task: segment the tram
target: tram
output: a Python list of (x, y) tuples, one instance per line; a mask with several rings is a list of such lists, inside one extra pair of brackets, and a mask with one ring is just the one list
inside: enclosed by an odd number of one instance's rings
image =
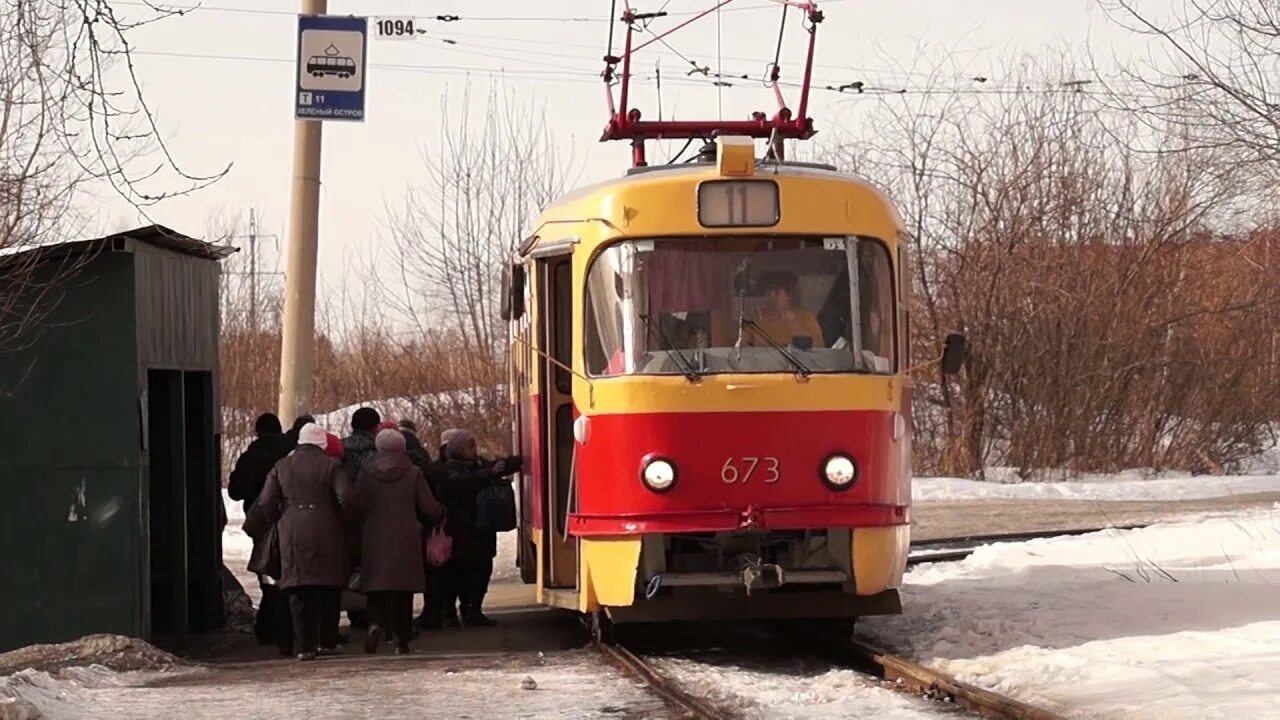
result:
[[(704, 135), (709, 126), (642, 123), (623, 104), (605, 134), (632, 139), (635, 164), (623, 177), (570, 193), (545, 209), (505, 270), (502, 315), (510, 324), (510, 383), (514, 445), (526, 461), (519, 482), (518, 564), (523, 581), (535, 585), (538, 602), (618, 623), (718, 619), (832, 619), (900, 612), (898, 592), (908, 556), (911, 495), (911, 415), (909, 277), (902, 223), (892, 204), (869, 184), (826, 165), (785, 161), (778, 138), (812, 135), (811, 123), (788, 114), (712, 126), (716, 131), (691, 163), (651, 166), (643, 163), (644, 138)], [(956, 334), (933, 362), (954, 373), (964, 360), (964, 339)], [(770, 140), (764, 159), (757, 157), (756, 139)]]

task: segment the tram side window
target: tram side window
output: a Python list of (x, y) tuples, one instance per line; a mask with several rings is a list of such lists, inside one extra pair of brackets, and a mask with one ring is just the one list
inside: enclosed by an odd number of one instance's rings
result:
[(888, 252), (884, 246), (875, 241), (865, 240), (858, 243), (859, 289), (859, 308), (863, 357), (874, 372), (892, 372), (894, 356), (893, 282), (892, 269)]
[(620, 254), (616, 247), (605, 251), (596, 259), (587, 279), (587, 304), (584, 329), (587, 371), (593, 376), (621, 374), (622, 370), (623, 338), (622, 282), (619, 264)]
[(553, 286), (555, 310), (554, 319), (554, 346), (555, 358), (558, 362), (555, 371), (555, 383), (558, 390), (567, 394), (572, 391), (570, 372), (564, 368), (572, 365), (572, 274), (571, 263), (566, 259), (555, 266), (554, 273), (555, 277)]

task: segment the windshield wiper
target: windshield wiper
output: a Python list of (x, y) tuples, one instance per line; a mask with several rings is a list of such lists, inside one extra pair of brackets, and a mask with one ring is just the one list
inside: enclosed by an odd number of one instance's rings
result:
[[(659, 320), (656, 326), (658, 334), (666, 350), (674, 354), (673, 356), (678, 359), (681, 373), (691, 382), (696, 382), (701, 379), (701, 374), (694, 368), (692, 363), (680, 350), (675, 348), (664, 331)], [(651, 316), (647, 314), (640, 314), (639, 316), (645, 324), (647, 332), (654, 327)]]
[(813, 373), (810, 369), (783, 346), (777, 342), (754, 320), (747, 318), (742, 318), (742, 323), (754, 329), (758, 335), (762, 337), (770, 346), (777, 350), (791, 363), (796, 367), (798, 373), (806, 379)]

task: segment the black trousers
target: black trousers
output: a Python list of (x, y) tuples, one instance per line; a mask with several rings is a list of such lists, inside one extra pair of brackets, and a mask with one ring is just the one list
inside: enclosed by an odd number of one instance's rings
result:
[(338, 625), (331, 621), (338, 616), (334, 609), (340, 606), (341, 589), (337, 587), (303, 586), (288, 589), (290, 611), (292, 619), (294, 642), (294, 652), (298, 654), (315, 652), (321, 647), (332, 648), (337, 646)]
[(423, 616), (425, 620), (436, 623), (440, 622), (446, 617), (457, 615), (458, 591), (451, 565), (447, 563), (441, 567), (427, 566)]
[(279, 589), (277, 585), (261, 583), (261, 598), (255, 620), (255, 634), (260, 644), (275, 644), (283, 656), (292, 655), (294, 638), (289, 600), (287, 594)]
[(470, 560), (458, 563), (455, 569), (454, 581), (456, 585), (462, 615), (475, 614), (480, 612), (483, 600), (487, 592), (493, 569), (493, 558), (488, 558), (483, 560)]
[(375, 591), (366, 594), (369, 608), (371, 626), (381, 627), (391, 635), (398, 647), (407, 647), (411, 638), (412, 626), (412, 603), (413, 593), (409, 591)]

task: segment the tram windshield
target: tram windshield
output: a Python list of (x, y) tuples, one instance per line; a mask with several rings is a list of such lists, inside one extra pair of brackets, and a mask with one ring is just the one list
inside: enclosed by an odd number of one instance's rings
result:
[(886, 246), (872, 239), (844, 238), (727, 237), (710, 239), (631, 240), (611, 245), (596, 257), (588, 273), (585, 333), (587, 369), (590, 375), (758, 373), (797, 372), (853, 372), (889, 374), (895, 370), (893, 273)]

